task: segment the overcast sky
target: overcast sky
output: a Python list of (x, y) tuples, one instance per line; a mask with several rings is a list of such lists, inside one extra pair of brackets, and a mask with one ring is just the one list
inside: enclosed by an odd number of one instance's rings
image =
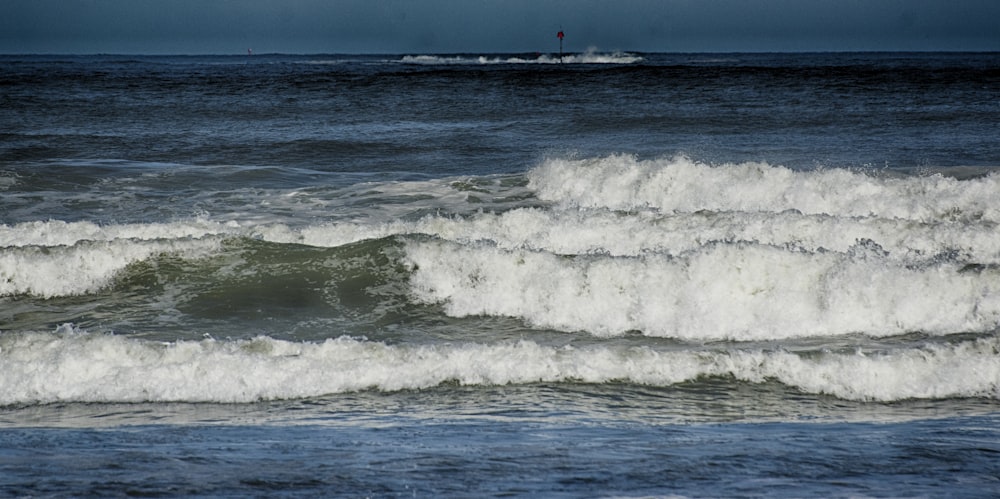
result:
[(0, 53), (236, 54), (251, 48), (257, 53), (428, 53), (552, 52), (558, 50), (557, 30), (564, 29), (566, 51), (589, 49), (660, 52), (938, 50), (1000, 51), (1000, 0), (427, 0), (0, 0)]

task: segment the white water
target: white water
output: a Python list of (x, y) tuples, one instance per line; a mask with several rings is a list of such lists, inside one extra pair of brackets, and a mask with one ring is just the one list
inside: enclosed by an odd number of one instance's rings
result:
[(47, 247), (31, 246), (8, 247), (0, 251), (0, 297), (25, 294), (46, 298), (87, 294), (98, 291), (104, 287), (121, 271), (129, 265), (162, 254), (169, 254), (184, 258), (199, 258), (217, 251), (221, 241), (217, 239), (193, 239), (183, 238), (170, 240), (104, 240), (79, 242), (71, 246), (60, 245)]
[(632, 156), (620, 155), (578, 160), (549, 160), (529, 173), (530, 185), (540, 198), (570, 207), (627, 210), (653, 209), (662, 212), (732, 211), (745, 212), (780, 212), (794, 210), (807, 214), (822, 214), (846, 217), (874, 217), (930, 222), (960, 220), (1000, 222), (1000, 209), (994, 201), (1000, 190), (1000, 175), (962, 181), (940, 175), (922, 177), (882, 178), (842, 169), (826, 169), (800, 172), (764, 163), (747, 163), (713, 166), (693, 161), (685, 157), (641, 161)]
[(795, 171), (758, 163), (712, 166), (683, 159), (640, 161), (628, 155), (581, 160), (549, 160), (527, 174), (538, 197), (555, 203), (551, 208), (518, 210), (460, 220), (426, 219), (417, 224), (381, 226), (383, 233), (403, 232), (410, 228), (452, 241), (415, 241), (407, 246), (414, 298), (424, 303), (441, 303), (450, 316), (501, 315), (520, 318), (537, 327), (612, 336), (632, 332), (697, 341), (726, 340), (767, 340), (860, 333), (878, 337), (918, 332), (942, 335), (965, 332), (988, 332), (1000, 325), (1000, 274), (994, 266), (1000, 257), (1000, 234), (993, 200), (1000, 191), (1000, 176), (961, 181), (941, 176), (884, 178), (843, 170)]
[(75, 222), (71, 223), (55, 220), (22, 223), (12, 226), (0, 225), (0, 248), (9, 247), (42, 246), (71, 246), (82, 241), (110, 241), (118, 239), (140, 240), (144, 241), (170, 239), (199, 238), (210, 235), (235, 234), (239, 227), (235, 222), (221, 223), (205, 220), (195, 220), (172, 223), (126, 224), (102, 226), (91, 222)]
[(856, 254), (810, 253), (752, 244), (713, 244), (677, 257), (655, 254), (632, 258), (584, 256), (571, 258), (524, 250), (505, 250), (490, 246), (433, 242), (410, 244), (407, 249), (415, 298), (426, 303), (443, 303), (446, 312), (452, 316), (502, 315), (522, 318), (534, 326), (567, 331), (585, 331), (606, 337), (638, 330), (647, 335), (698, 341), (717, 340), (763, 340), (862, 333), (873, 336), (885, 336), (914, 332), (937, 334), (992, 330), (1000, 323), (1000, 273), (994, 270), (962, 272), (953, 263), (914, 269), (861, 252)]
[(527, 340), (498, 344), (445, 344), (422, 346), (391, 345), (343, 337), (318, 343), (297, 343), (263, 337), (238, 341), (201, 340), (160, 343), (109, 335), (90, 335), (66, 325), (53, 333), (28, 333), (0, 335), (0, 405), (63, 402), (107, 402), (174, 401), (239, 402), (307, 397), (367, 389), (386, 390), (419, 389), (450, 381), (471, 385), (573, 381), (589, 383), (624, 381), (663, 387), (705, 376), (731, 376), (739, 380), (757, 383), (772, 379), (809, 393), (834, 395), (846, 399), (888, 401), (915, 398), (979, 397), (1000, 398), (1000, 340), (994, 337), (950, 345), (935, 345), (884, 352), (806, 353), (752, 349), (659, 351), (649, 347), (602, 346), (582, 347), (550, 347)]
[(507, 64), (630, 64), (643, 61), (641, 56), (622, 52), (606, 53), (599, 52), (593, 47), (582, 53), (567, 53), (562, 56), (550, 54), (540, 54), (536, 57), (498, 57), (480, 56), (476, 57), (460, 56), (420, 55), (402, 57), (401, 62), (408, 64), (435, 65), (484, 65)]

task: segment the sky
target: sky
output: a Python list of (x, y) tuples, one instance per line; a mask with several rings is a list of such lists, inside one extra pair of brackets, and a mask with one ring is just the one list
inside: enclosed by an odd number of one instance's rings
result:
[(889, 51), (1000, 51), (1000, 0), (416, 0), (0, 0), (0, 53), (237, 54), (251, 49), (256, 53), (464, 53), (558, 52), (557, 31), (565, 31), (565, 51), (716, 52)]

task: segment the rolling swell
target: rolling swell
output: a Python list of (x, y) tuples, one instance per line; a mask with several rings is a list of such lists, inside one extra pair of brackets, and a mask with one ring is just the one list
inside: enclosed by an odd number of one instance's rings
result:
[[(47, 309), (63, 308), (77, 313), (71, 318), (77, 326), (122, 332), (133, 331), (145, 336), (157, 336), (156, 331), (188, 330), (183, 336), (196, 338), (204, 335), (242, 337), (266, 333), (306, 339), (346, 333), (362, 334), (376, 325), (398, 320), (398, 311), (406, 306), (405, 270), (399, 262), (400, 244), (395, 238), (367, 240), (330, 248), (282, 242), (270, 242), (221, 224), (219, 233), (197, 237), (162, 238), (167, 233), (183, 234), (192, 229), (181, 224), (162, 226), (155, 230), (145, 227), (97, 229), (88, 236), (106, 240), (80, 240), (71, 244), (48, 246), (29, 245), (5, 248), (0, 255), (0, 275), (4, 275), (0, 297), (12, 303), (4, 317), (4, 329), (44, 330), (54, 317), (27, 312), (33, 303), (44, 302)], [(116, 231), (136, 235), (146, 230), (160, 235), (149, 240), (111, 237)]]
[(230, 325), (249, 322), (257, 327), (253, 330), (242, 329), (230, 335), (242, 337), (279, 331), (289, 338), (302, 339), (324, 338), (339, 334), (378, 335), (377, 328), (400, 321), (411, 307), (406, 300), (406, 273), (399, 261), (400, 246), (395, 237), (357, 242), (330, 248), (243, 239), (234, 242), (233, 248), (196, 277), (185, 277), (185, 285), (192, 287), (178, 310), (199, 323), (214, 323), (221, 330), (231, 330)]

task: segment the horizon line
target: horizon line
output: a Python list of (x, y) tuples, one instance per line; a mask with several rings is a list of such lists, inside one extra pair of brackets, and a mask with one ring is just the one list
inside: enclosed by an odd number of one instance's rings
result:
[[(403, 52), (265, 52), (248, 54), (241, 52), (213, 52), (191, 53), (180, 52), (174, 53), (160, 52), (4, 52), (0, 51), (0, 56), (133, 56), (156, 57), (188, 57), (211, 56), (238, 57), (250, 58), (264, 56), (300, 56), (323, 55), (356, 56), (418, 55), (441, 56), (472, 55), (496, 55), (549, 54), (557, 52), (524, 51), (496, 52), (421, 52), (417, 51)], [(952, 49), (928, 50), (865, 50), (758, 50), (736, 51), (732, 50), (720, 51), (649, 51), (633, 50), (585, 51), (566, 52), (563, 54), (674, 54), (678, 55), (691, 54), (850, 54), (949, 54), (1000, 54), (1000, 50)]]

